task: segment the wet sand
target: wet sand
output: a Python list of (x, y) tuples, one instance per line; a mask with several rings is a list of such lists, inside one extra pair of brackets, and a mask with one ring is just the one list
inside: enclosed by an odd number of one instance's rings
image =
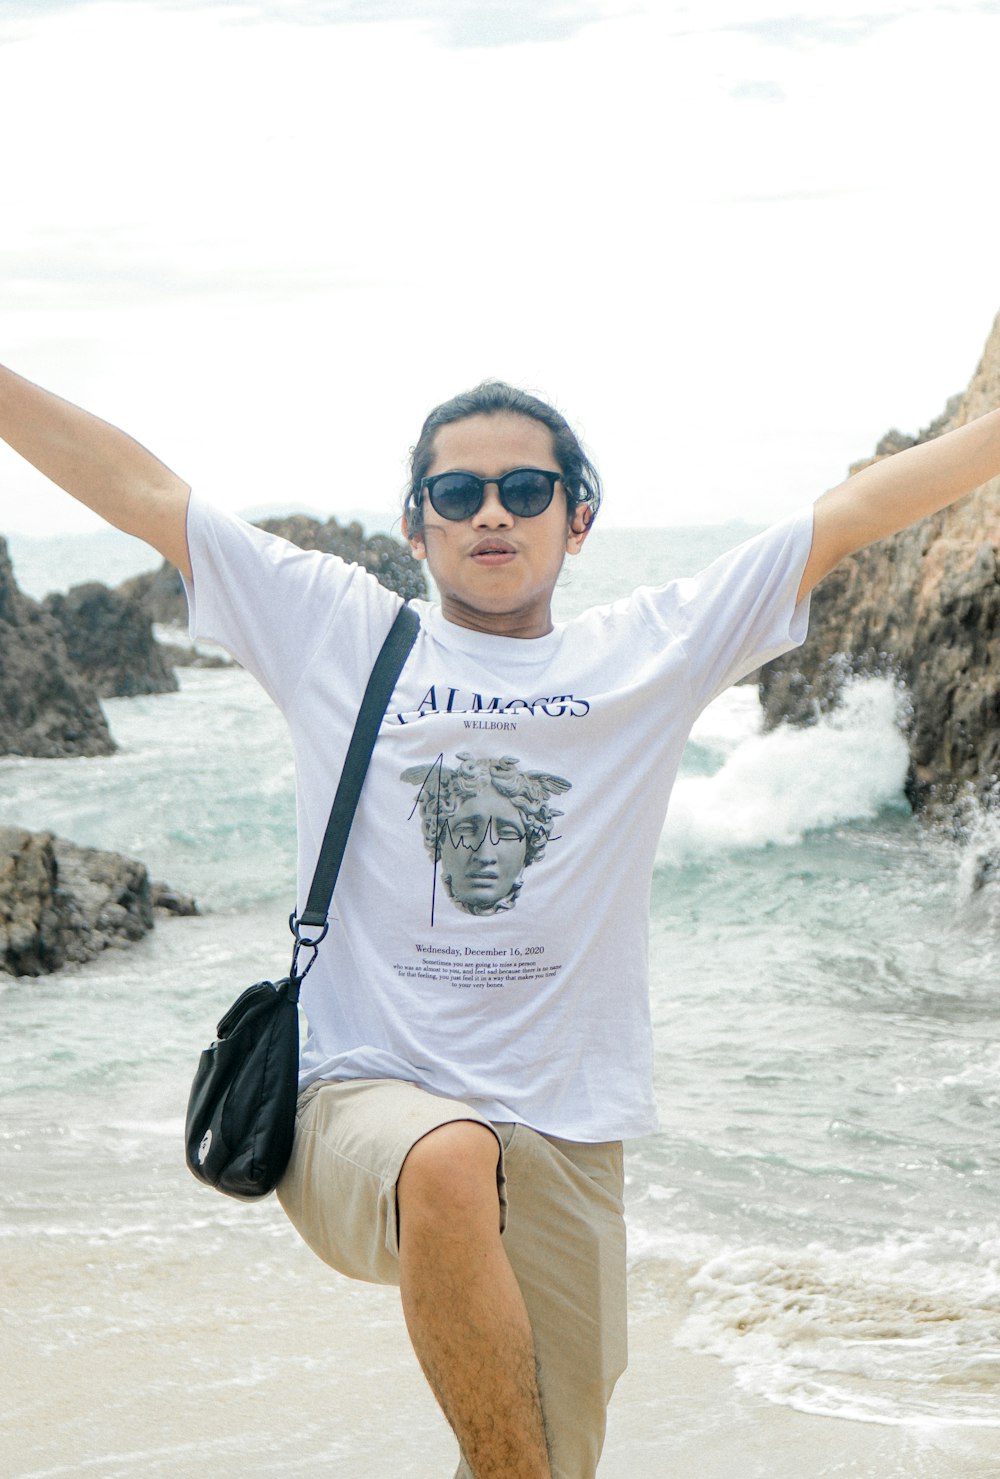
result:
[[(107, 1479), (194, 1479), (207, 1471), (216, 1479), (329, 1473), (341, 1479), (370, 1479), (371, 1474), (449, 1479), (456, 1460), (454, 1443), (431, 1398), (408, 1346), (395, 1290), (348, 1284), (322, 1268), (269, 1211), (240, 1209), (222, 1226), (210, 1221), (182, 1252), (159, 1249), (154, 1238), (75, 1246), (64, 1239), (6, 1239), (1, 1279), (5, 1312), (1, 1341), (5, 1391), (0, 1441), (4, 1479), (55, 1479), (68, 1474)], [(639, 1308), (631, 1325), (631, 1363), (614, 1399), (600, 1479), (905, 1479), (1000, 1479), (1000, 1452), (996, 1430), (923, 1431), (809, 1416), (741, 1394), (726, 1366), (672, 1344), (680, 1310)]]
[(712, 1357), (695, 1355), (671, 1343), (677, 1317), (665, 1314), (632, 1321), (630, 1366), (615, 1395), (600, 1479), (1000, 1479), (1000, 1434), (994, 1429), (923, 1429), (843, 1420), (806, 1414), (739, 1392), (730, 1369)]

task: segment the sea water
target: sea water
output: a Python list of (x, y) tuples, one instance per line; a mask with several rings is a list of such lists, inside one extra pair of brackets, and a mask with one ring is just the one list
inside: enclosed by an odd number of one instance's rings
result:
[[(905, 696), (886, 681), (856, 681), (839, 711), (807, 729), (763, 732), (755, 689), (736, 687), (706, 710), (693, 732), (658, 853), (651, 894), (651, 982), (661, 1134), (629, 1147), (627, 1184), (633, 1321), (671, 1305), (678, 1345), (728, 1364), (744, 1391), (808, 1412), (924, 1429), (1000, 1427), (1000, 1161), (998, 1157), (1000, 886), (974, 887), (976, 857), (1000, 840), (982, 816), (956, 838), (914, 820), (903, 797)], [(163, 921), (145, 942), (44, 981), (0, 979), (0, 1200), (3, 1267), (18, 1315), (7, 1335), (51, 1377), (17, 1387), (12, 1420), (25, 1454), (24, 1434), (52, 1422), (50, 1378), (70, 1390), (89, 1360), (119, 1374), (94, 1411), (79, 1392), (64, 1416), (79, 1423), (84, 1464), (23, 1462), (17, 1475), (199, 1473), (204, 1440), (158, 1442), (152, 1416), (116, 1456), (101, 1445), (102, 1426), (137, 1381), (155, 1405), (190, 1402), (186, 1373), (236, 1404), (275, 1381), (278, 1362), (245, 1306), (271, 1297), (276, 1344), (306, 1280), (278, 1208), (239, 1208), (201, 1189), (181, 1166), (180, 1129), (193, 1056), (231, 996), (269, 964), (283, 971), (294, 866), (291, 756), (280, 718), (244, 672), (184, 669), (179, 693), (106, 703), (118, 753), (92, 760), (0, 760), (0, 820), (132, 854), (201, 903), (202, 918)], [(569, 563), (557, 596), (557, 618), (650, 581), (691, 572), (746, 531), (724, 530), (596, 531), (584, 557)], [(108, 544), (12, 542), (24, 586), (36, 595), (112, 569)], [(214, 1439), (219, 1472), (292, 1473), (278, 1453), (248, 1468), (235, 1430)], [(367, 1403), (345, 1396), (356, 1430), (310, 1449), (315, 1463), (357, 1452)], [(298, 1382), (309, 1383), (322, 1351), (289, 1332)], [(146, 563), (141, 546), (114, 544), (115, 578)], [(235, 1260), (241, 1276), (219, 1288)]]

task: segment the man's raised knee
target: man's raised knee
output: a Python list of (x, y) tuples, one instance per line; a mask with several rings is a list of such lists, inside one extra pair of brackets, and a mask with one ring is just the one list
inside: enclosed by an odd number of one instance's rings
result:
[(418, 1223), (447, 1230), (471, 1229), (477, 1224), (499, 1232), (499, 1195), (497, 1187), (497, 1168), (500, 1152), (499, 1143), (491, 1129), (474, 1121), (454, 1121), (439, 1127), (418, 1140), (406, 1157), (396, 1186), (401, 1235), (405, 1226), (411, 1232)]

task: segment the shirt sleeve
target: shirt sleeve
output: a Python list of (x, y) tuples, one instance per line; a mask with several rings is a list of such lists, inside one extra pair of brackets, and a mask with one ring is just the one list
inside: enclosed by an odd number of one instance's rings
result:
[(812, 544), (813, 512), (811, 505), (721, 556), (694, 577), (677, 581), (664, 588), (637, 593), (645, 606), (646, 621), (662, 623), (668, 635), (681, 642), (686, 655), (692, 696), (697, 713), (723, 691), (763, 664), (802, 643), (808, 631), (809, 597), (796, 604), (797, 592)]
[(259, 681), (279, 706), (287, 708), (306, 669), (335, 622), (344, 626), (344, 641), (336, 644), (346, 680), (365, 677), (402, 601), (366, 571), (331, 554), (304, 550), (277, 535), (270, 534), (191, 495), (188, 513), (188, 540), (193, 579), (186, 583), (191, 637), (220, 644)]

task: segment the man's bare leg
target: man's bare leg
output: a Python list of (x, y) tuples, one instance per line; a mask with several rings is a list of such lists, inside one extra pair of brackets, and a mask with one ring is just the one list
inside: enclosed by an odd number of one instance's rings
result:
[(477, 1479), (550, 1479), (531, 1328), (520, 1290), (501, 1243), (496, 1173), (499, 1150), (491, 1131), (468, 1120), (443, 1125), (416, 1143), (405, 1160), (398, 1182), (400, 1286), (405, 1319), (418, 1359)]

